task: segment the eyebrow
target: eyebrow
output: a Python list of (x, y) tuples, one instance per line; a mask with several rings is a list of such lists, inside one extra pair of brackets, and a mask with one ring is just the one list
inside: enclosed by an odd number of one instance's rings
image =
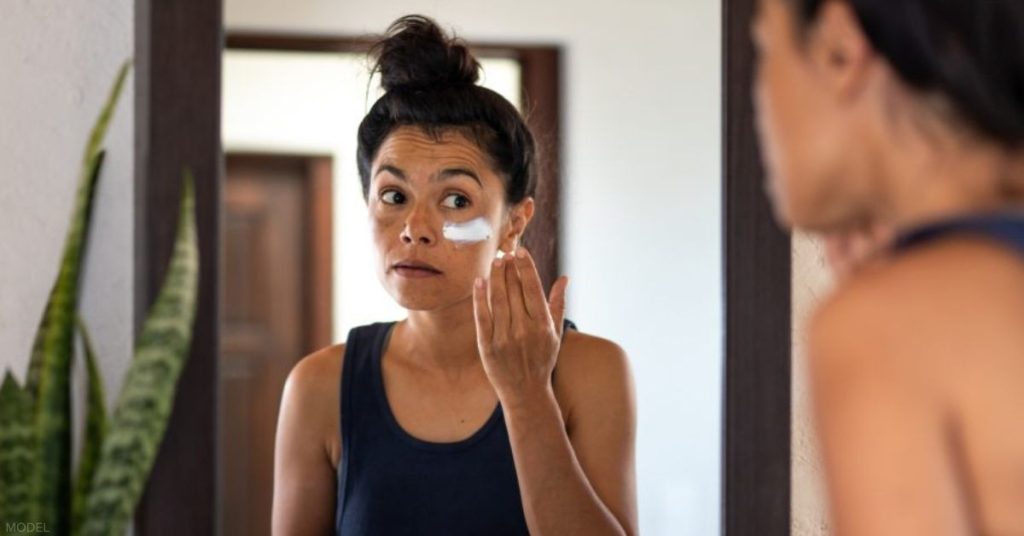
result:
[[(447, 180), (461, 175), (470, 177), (482, 187), (482, 182), (477, 173), (470, 169), (466, 168), (447, 168), (442, 170), (435, 176), (434, 180), (439, 181)], [(388, 164), (384, 164), (379, 167), (375, 176), (383, 172), (387, 172), (393, 175), (400, 180), (404, 181), (408, 180), (405, 174), (400, 168)]]
[(461, 175), (468, 176), (474, 180), (482, 187), (482, 181), (474, 171), (466, 168), (446, 168), (439, 173), (436, 180), (445, 180)]

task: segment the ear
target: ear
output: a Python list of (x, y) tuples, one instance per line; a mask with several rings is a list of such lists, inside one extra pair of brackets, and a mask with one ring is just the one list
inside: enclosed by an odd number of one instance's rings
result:
[(855, 96), (865, 88), (875, 63), (876, 56), (855, 12), (847, 1), (829, 0), (822, 7), (813, 26), (808, 46), (811, 60), (828, 85), (843, 99)]
[(528, 197), (509, 209), (507, 222), (504, 227), (499, 246), (500, 249), (505, 252), (512, 252), (519, 245), (522, 235), (525, 231), (534, 214), (535, 208), (535, 203), (533, 197)]

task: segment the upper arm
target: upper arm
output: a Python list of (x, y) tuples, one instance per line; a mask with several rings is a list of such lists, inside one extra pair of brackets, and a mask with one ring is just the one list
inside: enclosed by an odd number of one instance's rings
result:
[(838, 535), (904, 536), (927, 535), (932, 536), (969, 534), (968, 521), (951, 452), (950, 418), (933, 377), (916, 366), (916, 354), (927, 351), (928, 343), (920, 341), (922, 334), (909, 323), (896, 320), (908, 312), (897, 304), (887, 308), (875, 303), (869, 304), (841, 297), (825, 306), (812, 323), (810, 335), (810, 370), (815, 414), (830, 497), (833, 527)]
[(569, 388), (573, 400), (567, 423), (568, 435), (578, 461), (591, 486), (603, 503), (629, 534), (637, 534), (637, 521), (635, 461), (636, 416), (634, 387), (627, 357), (622, 349), (610, 341), (573, 333), (573, 337), (579, 339), (571, 357), (560, 364), (560, 371), (571, 384)]
[(290, 373), (285, 385), (279, 413), (275, 446), (272, 533), (281, 536), (325, 534), (333, 530), (335, 502), (335, 472), (327, 439), (328, 431), (332, 429), (331, 419), (337, 416), (338, 388), (339, 357), (336, 351), (324, 350), (301, 360)]

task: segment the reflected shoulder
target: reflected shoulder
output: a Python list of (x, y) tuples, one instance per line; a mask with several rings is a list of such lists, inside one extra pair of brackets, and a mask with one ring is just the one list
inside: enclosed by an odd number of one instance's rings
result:
[(304, 357), (294, 365), (288, 376), (285, 387), (285, 397), (295, 399), (305, 406), (310, 405), (322, 406), (326, 402), (337, 398), (344, 355), (345, 344), (337, 344), (320, 349)]
[(556, 375), (556, 390), (563, 391), (572, 408), (577, 409), (582, 405), (590, 405), (603, 401), (611, 401), (632, 403), (633, 380), (628, 356), (621, 346), (610, 340), (576, 331), (568, 331), (565, 335), (557, 364)]
[(575, 330), (569, 330), (565, 333), (559, 358), (559, 366), (578, 366), (583, 363), (589, 368), (625, 365), (628, 360), (626, 353), (618, 344), (610, 340)]

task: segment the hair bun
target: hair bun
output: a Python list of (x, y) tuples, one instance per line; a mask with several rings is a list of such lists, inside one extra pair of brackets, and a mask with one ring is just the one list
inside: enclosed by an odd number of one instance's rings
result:
[(478, 81), (480, 65), (472, 55), (463, 41), (446, 35), (436, 22), (426, 16), (410, 15), (398, 19), (389, 27), (385, 37), (374, 46), (371, 53), (375, 60), (374, 71), (381, 73), (381, 87), (386, 91), (401, 89), (425, 89), (472, 86)]

